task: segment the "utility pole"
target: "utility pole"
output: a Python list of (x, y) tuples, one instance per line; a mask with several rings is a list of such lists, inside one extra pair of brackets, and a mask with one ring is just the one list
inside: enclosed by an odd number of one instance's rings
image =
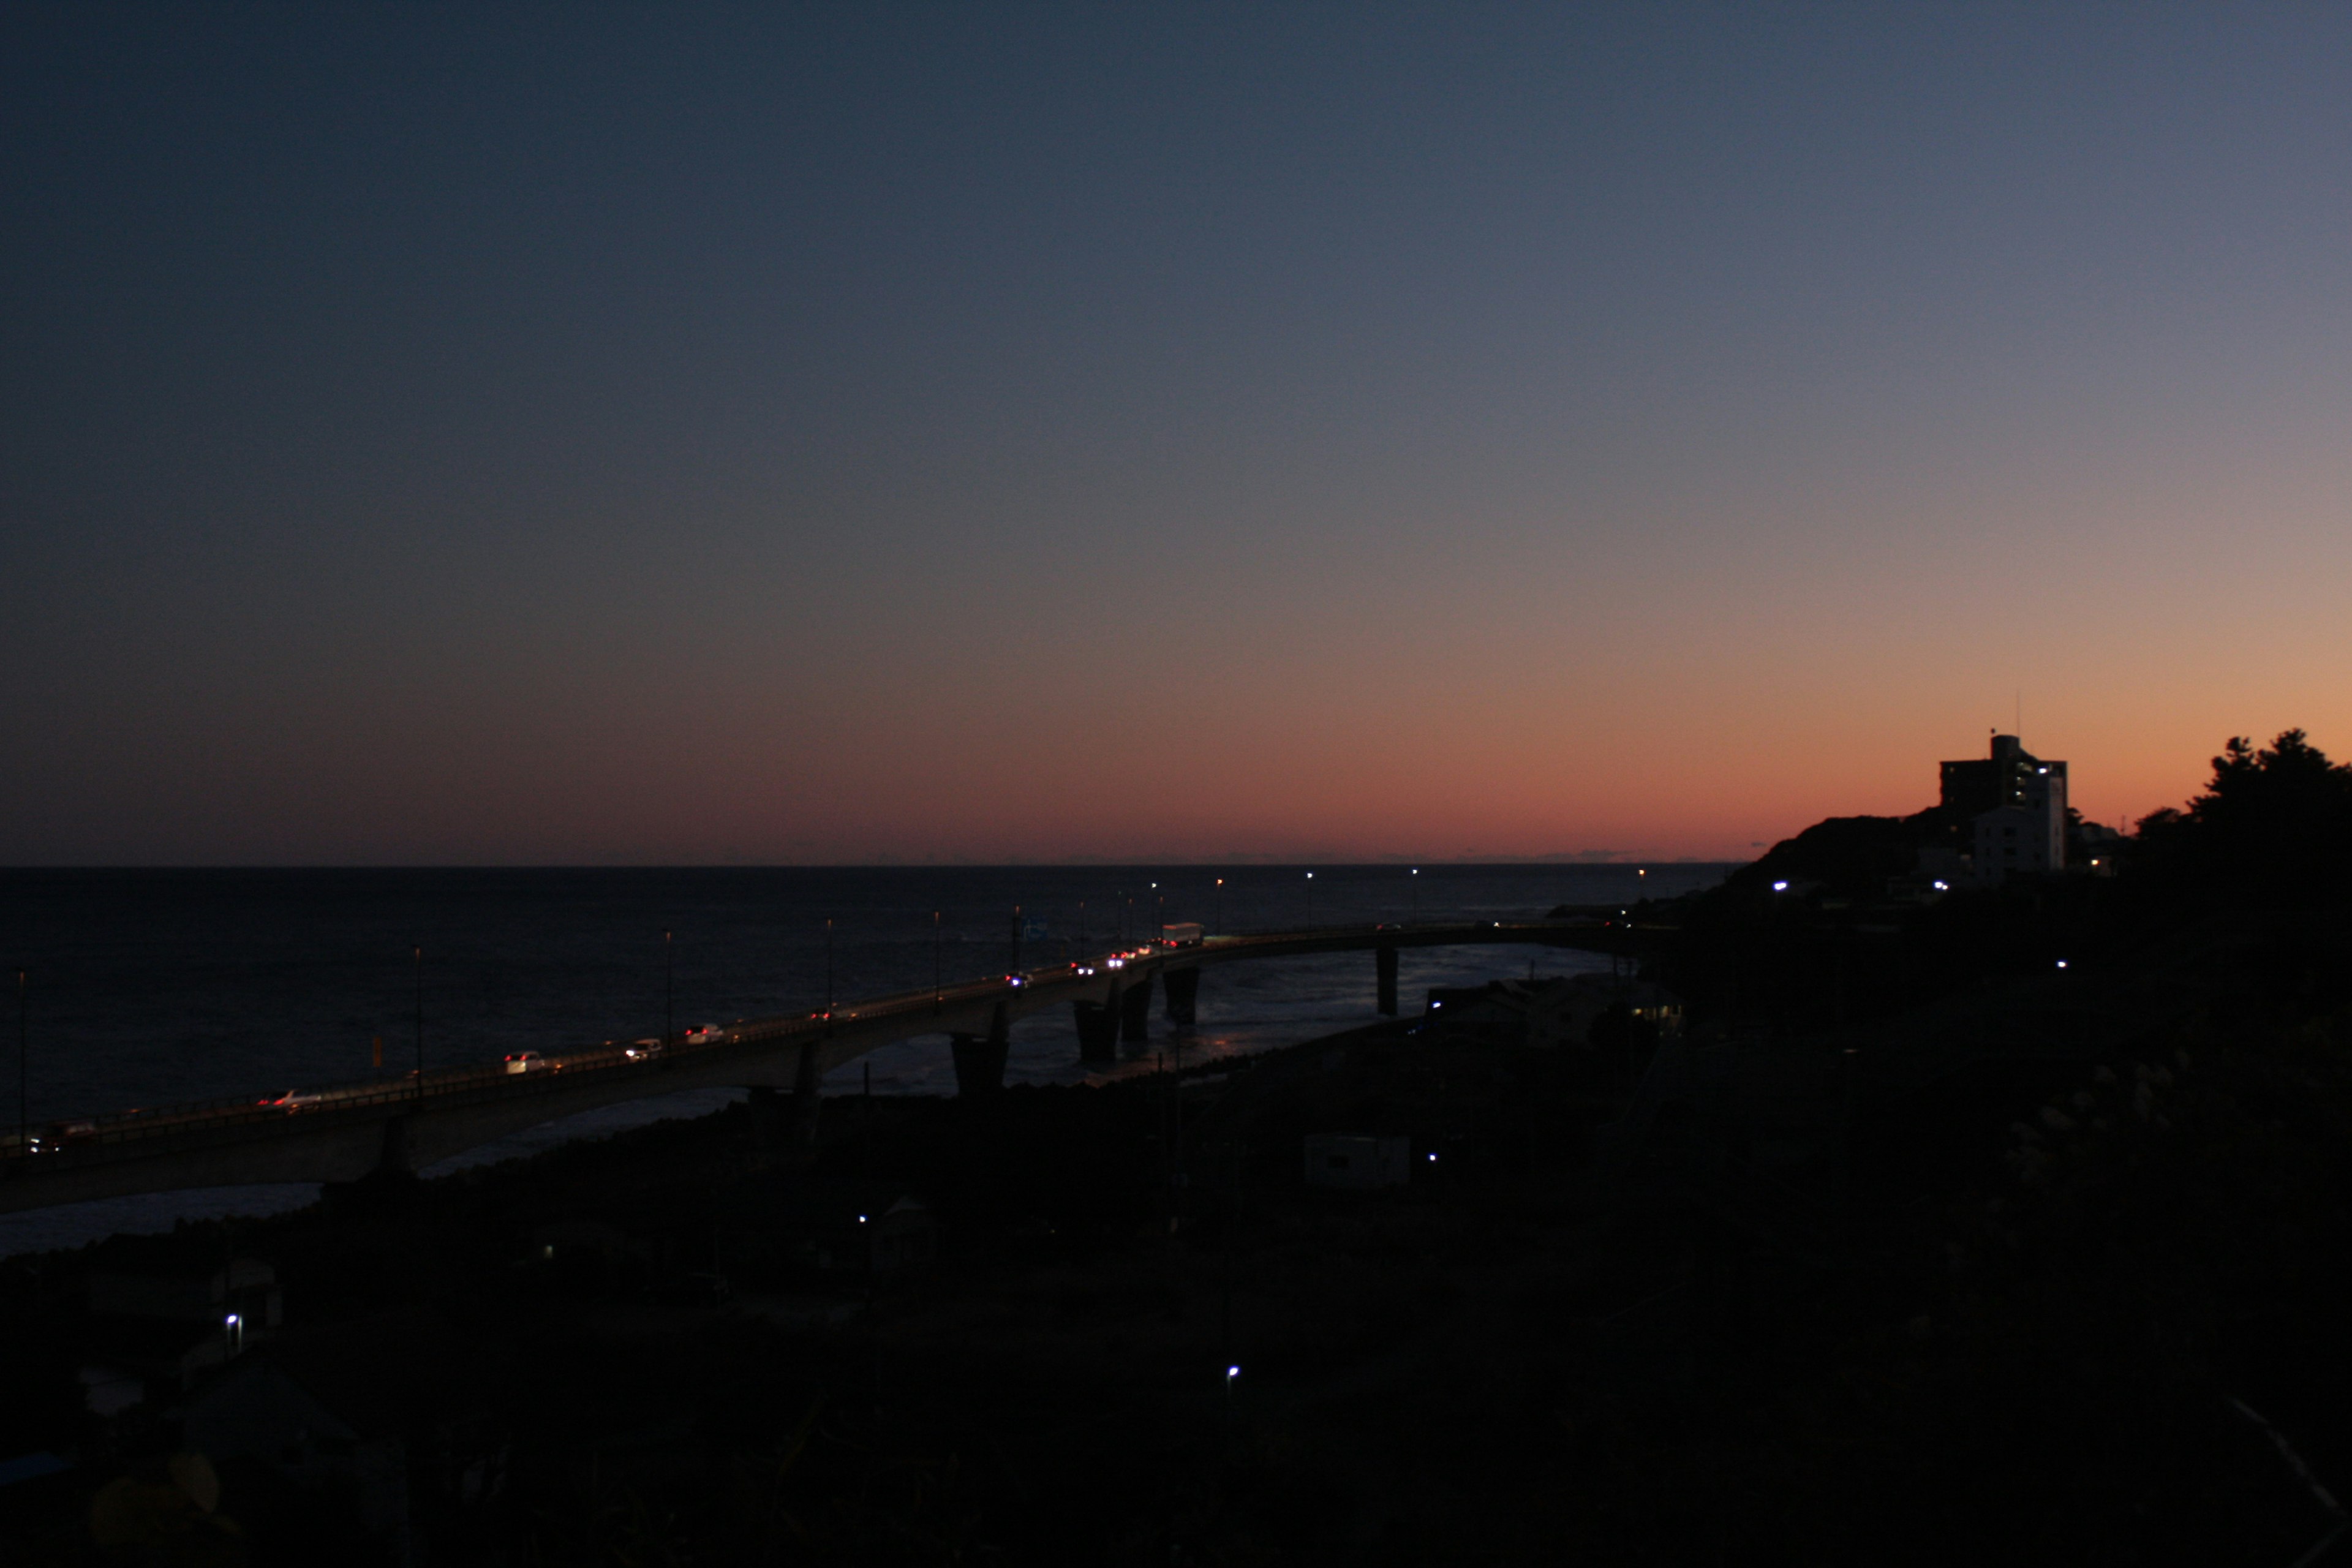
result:
[(422, 952), (421, 944), (414, 948), (415, 1008), (415, 1051), (416, 1065), (416, 1098), (421, 1105), (425, 1093), (425, 1061), (423, 1034)]
[(1171, 1163), (1169, 1202), (1169, 1226), (1171, 1238), (1178, 1233), (1181, 1220), (1181, 1192), (1183, 1177), (1181, 1156), (1181, 1030), (1171, 1039)]
[(1222, 1357), (1225, 1368), (1223, 1381), (1223, 1433), (1229, 1442), (1232, 1429), (1234, 1385), (1241, 1371), (1235, 1357), (1233, 1327), (1234, 1237), (1241, 1223), (1243, 1202), (1243, 1178), (1247, 1149), (1236, 1130), (1231, 1135), (1228, 1146), (1232, 1180), (1231, 1206), (1223, 1230), (1221, 1316)]
[(861, 1110), (861, 1180), (858, 1199), (860, 1226), (865, 1237), (865, 1311), (869, 1353), (869, 1392), (877, 1427), (881, 1411), (879, 1328), (874, 1309), (877, 1289), (877, 1234), (880, 1214), (876, 1210), (873, 1169), (871, 1060), (869, 1057), (863, 1065), (863, 1097)]

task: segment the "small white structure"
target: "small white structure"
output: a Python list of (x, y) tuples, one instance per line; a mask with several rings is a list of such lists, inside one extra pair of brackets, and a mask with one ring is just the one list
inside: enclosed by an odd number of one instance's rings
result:
[(1405, 1184), (1411, 1169), (1410, 1140), (1403, 1136), (1308, 1135), (1305, 1141), (1305, 1177), (1309, 1185), (1356, 1190), (1380, 1189)]

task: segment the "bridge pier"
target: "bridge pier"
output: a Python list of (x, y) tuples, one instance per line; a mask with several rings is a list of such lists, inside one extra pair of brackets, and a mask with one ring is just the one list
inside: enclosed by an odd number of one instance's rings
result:
[(375, 1177), (395, 1180), (415, 1175), (415, 1162), (412, 1160), (408, 1145), (409, 1120), (406, 1114), (389, 1117), (383, 1126), (382, 1145), (375, 1168), (370, 1174)]
[(409, 1118), (403, 1113), (389, 1117), (383, 1126), (380, 1150), (373, 1167), (356, 1180), (321, 1183), (321, 1199), (331, 1212), (347, 1215), (381, 1213), (408, 1199), (419, 1187), (408, 1149)]
[(1076, 999), (1073, 1005), (1082, 1062), (1107, 1061), (1115, 1059), (1119, 1021), (1118, 995), (1114, 991), (1111, 1003), (1106, 1004)]
[(1398, 1016), (1398, 976), (1399, 969), (1398, 950), (1392, 946), (1383, 945), (1375, 949), (1376, 969), (1377, 1010), (1382, 1016), (1394, 1017)]
[(751, 1086), (748, 1092), (748, 1109), (755, 1162), (764, 1166), (778, 1152), (788, 1152), (792, 1145), (793, 1124), (785, 1095), (775, 1087)]
[(1149, 1016), (1151, 990), (1150, 972), (1147, 971), (1120, 992), (1118, 1001), (1120, 1019), (1120, 1038), (1129, 1043), (1140, 1043), (1149, 1040)]
[(950, 1032), (950, 1046), (959, 1097), (971, 1097), (1002, 1090), (1009, 1047), (1009, 1021), (1005, 1006), (1001, 1003), (994, 1008), (987, 1035)]
[(1192, 1026), (1196, 1021), (1196, 1003), (1202, 973), (1196, 965), (1164, 970), (1161, 975), (1165, 1002), (1164, 1012), (1169, 1021), (1179, 1026)]
[(819, 1044), (811, 1041), (801, 1046), (794, 1075), (788, 1156), (796, 1166), (814, 1163), (818, 1148), (818, 1117), (822, 1101)]

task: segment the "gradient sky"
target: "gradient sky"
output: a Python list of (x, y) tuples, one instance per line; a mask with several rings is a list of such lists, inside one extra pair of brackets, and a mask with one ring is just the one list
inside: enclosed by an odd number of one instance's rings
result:
[(1589, 850), (1738, 858), (1822, 816), (1928, 805), (1939, 758), (1975, 754), (2021, 703), (2027, 745), (2071, 762), (2076, 805), (2110, 823), (2191, 794), (2223, 738), (2297, 725), (2352, 753), (2352, 14), (2321, 6), (1118, 7), (93, 7), (0, 11), (0, 862), (528, 863), (1538, 856)]

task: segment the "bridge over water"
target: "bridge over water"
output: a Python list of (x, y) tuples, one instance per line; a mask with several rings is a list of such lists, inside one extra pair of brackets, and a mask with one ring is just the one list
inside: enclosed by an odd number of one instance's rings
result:
[(295, 1108), (242, 1100), (135, 1111), (0, 1134), (0, 1213), (142, 1193), (247, 1184), (347, 1182), (406, 1173), (535, 1125), (631, 1100), (709, 1088), (750, 1089), (755, 1112), (803, 1149), (813, 1145), (824, 1076), (884, 1045), (936, 1033), (950, 1037), (960, 1095), (1000, 1089), (1013, 1020), (1060, 1005), (1075, 1009), (1083, 1060), (1112, 1060), (1119, 1040), (1144, 1038), (1155, 986), (1172, 1022), (1191, 1024), (1202, 971), (1219, 964), (1343, 952), (1372, 952), (1378, 1011), (1395, 1016), (1398, 950), (1437, 946), (1530, 944), (1624, 954), (1643, 950), (1646, 933), (1622, 921), (1584, 921), (1354, 927), (1212, 937), (1194, 946), (1153, 945), (940, 988), (836, 1005), (827, 1012), (745, 1021), (694, 1045), (675, 1039), (647, 1057), (614, 1046), (545, 1058), (543, 1069), (513, 1075), (496, 1063), (326, 1089)]

